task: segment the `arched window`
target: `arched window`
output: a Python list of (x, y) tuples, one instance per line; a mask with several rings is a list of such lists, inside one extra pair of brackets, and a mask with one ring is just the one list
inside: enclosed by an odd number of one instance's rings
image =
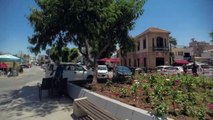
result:
[(164, 44), (163, 39), (162, 37), (157, 37), (157, 48), (163, 48), (164, 45), (162, 44)]

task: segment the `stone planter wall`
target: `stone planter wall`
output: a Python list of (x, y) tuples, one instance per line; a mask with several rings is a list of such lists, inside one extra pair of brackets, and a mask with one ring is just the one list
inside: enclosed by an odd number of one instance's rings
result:
[[(111, 113), (115, 116), (123, 120), (159, 120), (159, 118), (156, 118), (156, 117), (149, 114), (148, 111), (146, 111), (142, 109), (134, 107), (118, 101), (93, 92), (70, 83), (68, 83), (68, 93), (71, 98), (74, 99), (82, 97), (87, 97), (89, 101), (96, 105), (97, 106), (102, 108)], [(169, 119), (167, 120), (173, 120), (171, 119), (167, 118)], [(160, 119), (162, 119), (161, 117)]]

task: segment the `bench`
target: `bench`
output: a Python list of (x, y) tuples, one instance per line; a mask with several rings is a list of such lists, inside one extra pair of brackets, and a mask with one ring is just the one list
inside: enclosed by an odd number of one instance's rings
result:
[(81, 118), (88, 115), (90, 117), (94, 120), (119, 120), (119, 119), (113, 116), (113, 115), (106, 111), (98, 107), (92, 103), (86, 98), (88, 97), (82, 97), (84, 98), (79, 98), (74, 100), (73, 107), (73, 112), (74, 116), (78, 117), (76, 118)]

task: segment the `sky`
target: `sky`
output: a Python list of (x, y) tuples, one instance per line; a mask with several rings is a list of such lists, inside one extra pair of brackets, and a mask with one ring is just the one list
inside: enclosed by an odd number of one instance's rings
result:
[[(133, 37), (141, 33), (150, 27), (155, 27), (160, 28), (166, 30), (170, 32), (172, 37), (176, 38), (178, 46), (179, 45), (187, 46), (191, 39), (191, 38), (195, 38), (196, 40), (209, 42), (211, 39), (209, 35), (210, 32), (213, 31), (213, 0), (148, 0), (144, 6), (144, 11), (143, 15), (138, 18), (135, 22), (134, 29), (128, 33)], [(31, 45), (28, 42), (28, 37), (33, 34), (33, 29), (26, 17), (30, 14), (30, 8), (36, 7), (34, 0), (0, 0), (0, 52), (7, 53), (16, 54), (23, 53), (30, 54), (29, 50), (26, 48)]]

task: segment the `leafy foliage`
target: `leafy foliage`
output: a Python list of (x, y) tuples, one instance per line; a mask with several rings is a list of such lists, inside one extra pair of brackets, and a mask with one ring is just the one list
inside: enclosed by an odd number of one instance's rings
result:
[[(51, 46), (55, 45), (60, 49), (67, 45), (67, 44), (71, 42), (78, 47), (79, 51), (94, 67), (94, 71), (96, 71), (97, 58), (103, 57), (103, 54), (107, 56), (113, 53), (118, 45), (123, 53), (125, 53), (134, 47), (134, 41), (128, 34), (129, 30), (133, 29), (135, 21), (143, 12), (142, 8), (146, 0), (100, 0), (96, 1), (90, 0), (85, 0), (81, 1), (77, 0), (35, 0), (40, 9), (32, 9), (28, 19), (33, 27), (34, 29), (34, 33), (28, 40), (30, 44), (33, 44), (29, 48), (32, 52), (37, 53), (41, 50), (45, 50), (47, 45)], [(58, 51), (60, 55), (60, 50), (58, 50)], [(96, 72), (93, 73), (96, 74)]]
[(77, 58), (78, 58), (79, 55), (78, 50), (79, 49), (75, 48), (70, 49), (66, 47), (62, 48), (62, 52), (61, 50), (60, 53), (56, 47), (54, 47), (51, 49), (51, 53), (50, 56), (53, 61), (57, 60), (61, 60), (63, 62), (72, 62)]
[(212, 40), (209, 42), (212, 42), (213, 44), (213, 31), (209, 33), (210, 36)]
[(113, 83), (112, 81), (108, 81), (105, 85), (106, 91), (102, 92), (110, 93), (120, 100), (129, 103), (129, 104), (137, 107), (139, 106), (143, 108), (143, 106), (153, 109), (149, 112), (151, 112), (158, 117), (164, 118), (168, 115), (175, 117), (178, 119), (197, 119), (201, 120), (208, 119), (213, 119), (213, 79), (203, 76), (197, 76), (195, 77), (191, 75), (166, 75), (154, 73), (149, 74), (136, 74), (134, 82), (130, 85), (131, 84), (123, 84)]
[(91, 47), (91, 52), (93, 57), (100, 57), (101, 53), (106, 52), (111, 53), (115, 49), (117, 42), (120, 46), (122, 50), (126, 49), (131, 48), (131, 44), (126, 43), (131, 43), (131, 39), (128, 35), (128, 31), (132, 29), (135, 21), (143, 12), (142, 7), (146, 1), (142, 0), (104, 0), (94, 1), (86, 0), (88, 1), (68, 0), (35, 0), (35, 1), (41, 9), (32, 9), (31, 14), (27, 17), (34, 29), (34, 34), (29, 38), (29, 42), (35, 46), (31, 46), (30, 49), (33, 52), (39, 52), (41, 48), (44, 50), (48, 44), (51, 46), (55, 44), (60, 48), (64, 47), (68, 42), (72, 42), (79, 47), (81, 53), (82, 51), (82, 47)]

